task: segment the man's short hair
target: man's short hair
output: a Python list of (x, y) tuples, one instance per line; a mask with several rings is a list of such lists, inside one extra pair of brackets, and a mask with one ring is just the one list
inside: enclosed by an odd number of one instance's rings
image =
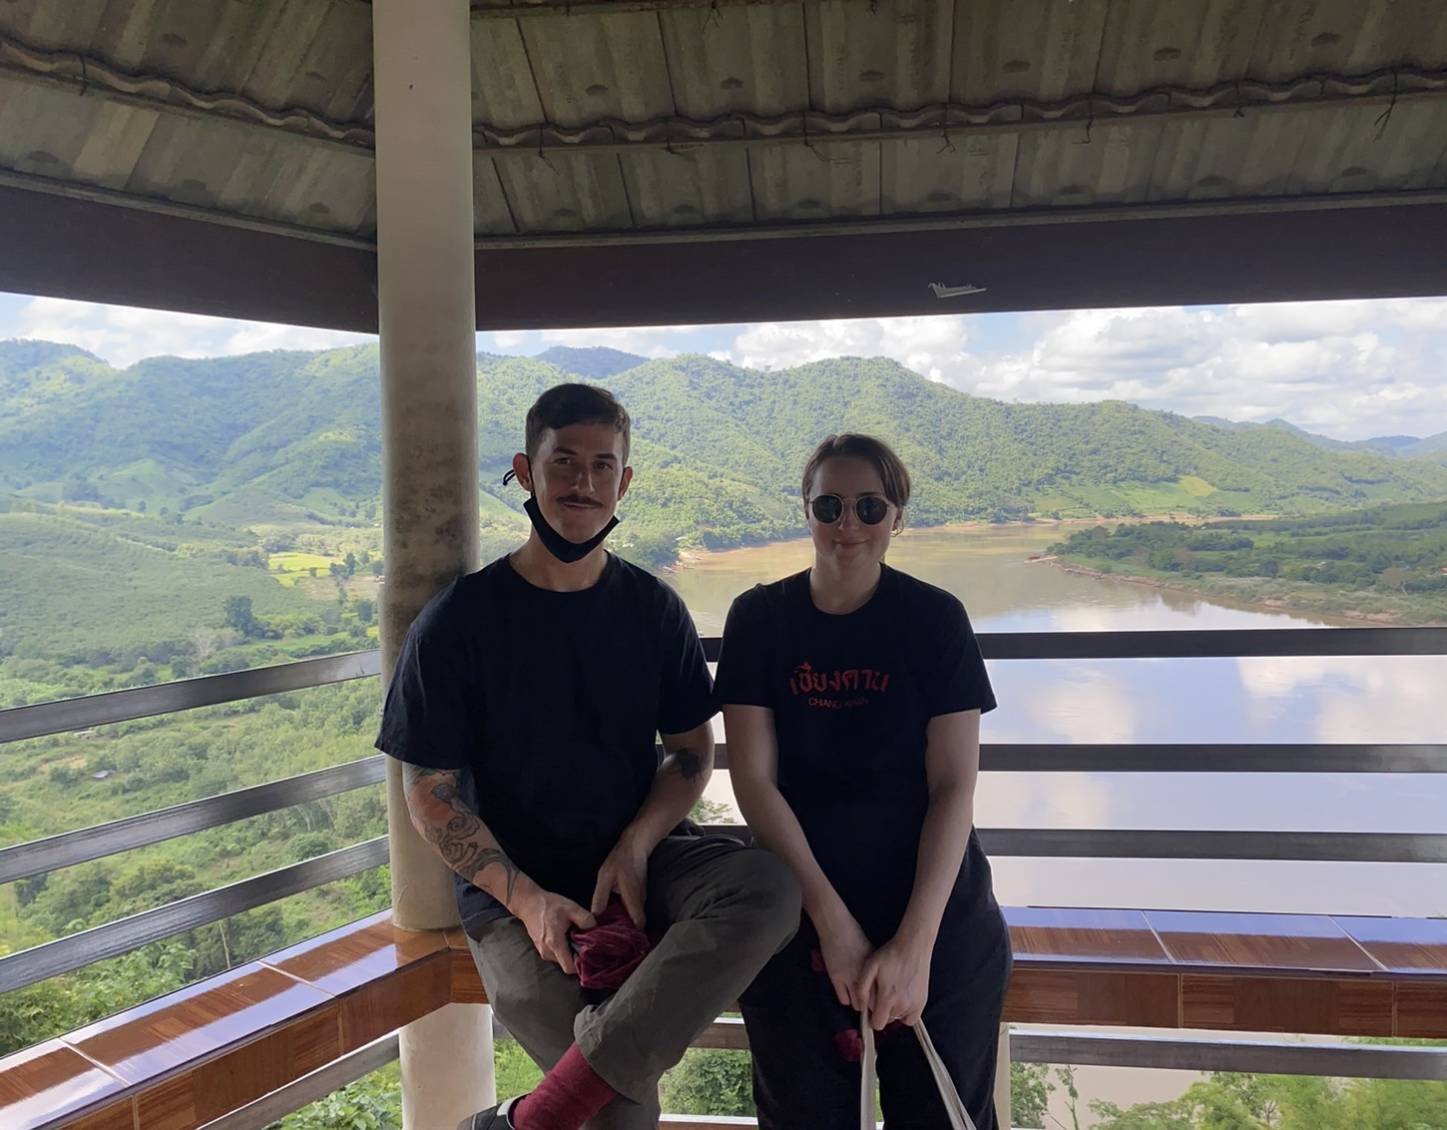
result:
[(808, 500), (816, 473), (826, 461), (835, 458), (855, 458), (870, 463), (877, 471), (881, 479), (885, 498), (901, 510), (907, 506), (911, 492), (910, 476), (901, 459), (888, 445), (874, 437), (852, 432), (827, 436), (817, 447), (806, 464), (802, 478), (801, 495)]
[(623, 443), (623, 464), (627, 466), (630, 447), (630, 417), (619, 401), (606, 389), (582, 383), (567, 383), (552, 387), (543, 393), (531, 407), (526, 417), (525, 450), (529, 460), (535, 456), (545, 431), (549, 429), (556, 430), (580, 423), (612, 425), (621, 435)]

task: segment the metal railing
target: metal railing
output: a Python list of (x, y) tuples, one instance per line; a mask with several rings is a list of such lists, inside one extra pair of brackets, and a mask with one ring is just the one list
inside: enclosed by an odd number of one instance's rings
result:
[[(1423, 1047), (1386, 1046), (1335, 1041), (1306, 1043), (1237, 1039), (1217, 1040), (1149, 1035), (1119, 1035), (1078, 1031), (1011, 1028), (1009, 1047), (1013, 1062), (1293, 1075), (1341, 1078), (1447, 1081), (1447, 1050)], [(398, 1059), (400, 1038), (393, 1032), (205, 1125), (202, 1130), (259, 1130)], [(708, 1048), (746, 1049), (741, 1020), (723, 1019), (716, 1023), (694, 1046)], [(753, 1125), (752, 1120), (717, 1120), (719, 1125)]]
[[(981, 770), (1022, 772), (1447, 773), (1447, 744), (1216, 744), (985, 744), (981, 752)], [(1447, 863), (1447, 833), (1225, 832), (1194, 830), (1039, 829), (987, 828), (979, 832), (986, 851), (998, 856)], [(987, 660), (1045, 660), (1447, 655), (1447, 628), (1349, 628), (1079, 633), (981, 633), (979, 640)], [(1447, 1078), (1447, 1053), (1415, 1048), (1206, 1041), (1177, 1038), (1021, 1031), (1016, 1037), (1015, 1058), (1038, 1062), (1101, 1063), (1221, 1069), (1403, 1078)], [(387, 862), (386, 838), (377, 838), (0, 958), (0, 992), (10, 991)], [(385, 776), (384, 757), (378, 756), (0, 849), (0, 882), (10, 882), (378, 783)], [(380, 672), (380, 653), (367, 651), (0, 711), (0, 744), (375, 676)], [(390, 1045), (384, 1041), (313, 1075), (311, 1086), (340, 1087), (351, 1068), (364, 1075)], [(254, 1125), (237, 1112), (216, 1125)], [(705, 639), (706, 656), (717, 660), (719, 640)]]

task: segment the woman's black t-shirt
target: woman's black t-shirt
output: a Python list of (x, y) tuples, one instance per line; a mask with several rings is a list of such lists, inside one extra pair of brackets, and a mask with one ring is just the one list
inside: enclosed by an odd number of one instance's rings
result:
[[(748, 591), (735, 599), (725, 627), (715, 689), (719, 703), (767, 707), (773, 711), (778, 744), (777, 785), (797, 816), (822, 869), (873, 943), (882, 944), (895, 934), (913, 889), (920, 835), (927, 809), (926, 726), (934, 716), (976, 709), (989, 712), (996, 704), (977, 642), (961, 601), (944, 591), (884, 565), (879, 585), (867, 604), (846, 616), (820, 612), (810, 596), (808, 571)], [(988, 863), (973, 831), (945, 919), (964, 927), (988, 911), (998, 918)]]

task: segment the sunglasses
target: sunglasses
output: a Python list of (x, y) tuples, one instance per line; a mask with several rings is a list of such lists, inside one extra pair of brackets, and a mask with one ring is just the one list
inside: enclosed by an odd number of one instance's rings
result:
[[(863, 495), (854, 499), (854, 512), (861, 523), (872, 526), (881, 523), (888, 515), (889, 503), (885, 499), (877, 495)], [(832, 524), (840, 520), (844, 511), (845, 499), (835, 494), (820, 494), (809, 500), (808, 504), (816, 520), (824, 524)]]

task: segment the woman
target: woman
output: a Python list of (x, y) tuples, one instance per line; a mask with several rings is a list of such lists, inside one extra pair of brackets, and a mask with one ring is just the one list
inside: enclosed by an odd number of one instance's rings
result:
[(923, 1020), (979, 1130), (996, 1128), (992, 1101), (998, 1029), (1011, 958), (1007, 931), (993, 895), (990, 870), (973, 829), (973, 797), (979, 759), (979, 718), (996, 705), (975, 638), (959, 599), (883, 564), (892, 536), (901, 531), (911, 488), (906, 468), (885, 443), (849, 433), (824, 439), (804, 469), (802, 493), (815, 555), (812, 569), (742, 594), (733, 604), (725, 629), (716, 686), (724, 711), (731, 776), (738, 805), (759, 842), (787, 860), (802, 884), (805, 914), (796, 940), (767, 966), (742, 1001), (753, 1056), (755, 1096), (762, 1130), (856, 1130), (858, 1122), (857, 1012), (866, 1008), (881, 1035), (877, 1043), (882, 1106), (888, 1130), (949, 1130), (948, 1118), (915, 1037), (899, 1028)]

